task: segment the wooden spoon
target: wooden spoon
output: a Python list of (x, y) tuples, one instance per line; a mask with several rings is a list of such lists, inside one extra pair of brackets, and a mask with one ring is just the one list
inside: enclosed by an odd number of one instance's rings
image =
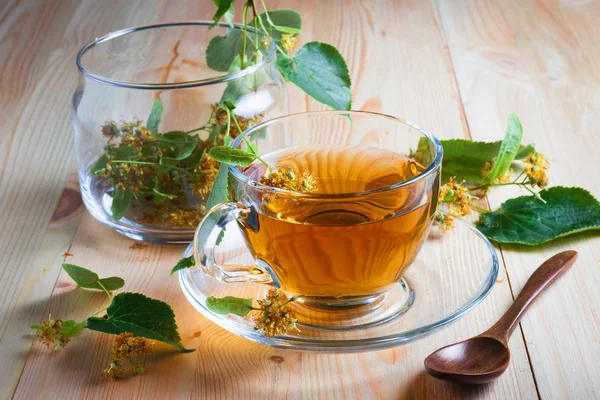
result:
[(467, 340), (438, 349), (427, 357), (424, 362), (427, 372), (437, 378), (465, 383), (481, 384), (489, 382), (497, 378), (507, 369), (510, 359), (510, 352), (507, 344), (510, 337), (523, 315), (534, 300), (574, 263), (577, 257), (577, 251), (564, 251), (552, 257), (546, 261), (533, 273), (512, 305), (496, 324), (483, 333)]

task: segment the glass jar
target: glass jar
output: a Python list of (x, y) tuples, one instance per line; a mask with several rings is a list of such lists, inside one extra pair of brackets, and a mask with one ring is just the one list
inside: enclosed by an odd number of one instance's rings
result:
[[(210, 29), (211, 22), (178, 22), (143, 26), (115, 32), (90, 42), (79, 51), (76, 64), (81, 72), (80, 83), (73, 96), (73, 119), (79, 178), (83, 200), (88, 210), (96, 219), (132, 239), (160, 243), (191, 242), (196, 226), (204, 213), (209, 194), (220, 165), (207, 154), (211, 146), (222, 144), (227, 130), (233, 138), (244, 130), (264, 120), (289, 113), (286, 85), (276, 67), (275, 42), (258, 43), (259, 36), (251, 32), (246, 46), (245, 69), (240, 69), (241, 25), (223, 25)], [(225, 41), (238, 40), (233, 47), (237, 51), (228, 53)], [(233, 107), (232, 116), (227, 111)], [(207, 63), (207, 47), (210, 59)]]

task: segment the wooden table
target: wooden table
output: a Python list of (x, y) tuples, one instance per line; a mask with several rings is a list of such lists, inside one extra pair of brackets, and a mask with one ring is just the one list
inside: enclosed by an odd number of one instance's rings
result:
[[(497, 246), (502, 261), (500, 279), (488, 298), (459, 322), (418, 342), (384, 351), (339, 355), (285, 351), (255, 344), (234, 336), (200, 316), (185, 299), (175, 278), (168, 279), (168, 272), (182, 254), (183, 247), (152, 245), (144, 249), (129, 249), (132, 242), (95, 221), (83, 208), (75, 175), (69, 100), (79, 78), (74, 60), (77, 50), (86, 42), (109, 31), (155, 21), (210, 18), (214, 8), (209, 0), (162, 1), (121, 0), (2, 0), (0, 18), (0, 398), (50, 398), (189, 398), (411, 398), (588, 399), (600, 397), (600, 242), (598, 233), (580, 234), (537, 247)], [(526, 142), (532, 143), (551, 160), (551, 184), (584, 186), (599, 198), (600, 96), (600, 3), (582, 0), (294, 1), (269, 1), (272, 9), (294, 7), (305, 17), (302, 41), (321, 40), (335, 44), (349, 61), (356, 109), (379, 111), (415, 120), (442, 138), (502, 139), (508, 114), (516, 110), (523, 122)], [(32, 342), (28, 326), (51, 314), (58, 318), (84, 318), (103, 303), (103, 296), (77, 289), (60, 267), (65, 260), (100, 271), (103, 276), (117, 274), (126, 278), (126, 289), (168, 301), (174, 308), (185, 344), (198, 350), (186, 355), (160, 351), (147, 360), (148, 374), (111, 383), (99, 376), (109, 359), (110, 336), (87, 331), (58, 353)], [(481, 332), (500, 316), (542, 260), (563, 249), (577, 249), (580, 260), (529, 312), (510, 342), (513, 361), (505, 375), (493, 385), (478, 387), (456, 386), (433, 379), (423, 372), (423, 358), (436, 348)], [(292, 111), (322, 109), (321, 105), (291, 87)], [(496, 208), (511, 191), (495, 190), (488, 200)]]

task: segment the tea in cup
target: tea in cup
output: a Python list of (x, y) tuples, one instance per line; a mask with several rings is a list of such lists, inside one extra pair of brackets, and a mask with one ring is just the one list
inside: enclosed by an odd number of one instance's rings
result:
[[(442, 154), (440, 141), (416, 125), (386, 115), (364, 112), (325, 111), (291, 115), (265, 122), (246, 131), (247, 138), (257, 147), (261, 158), (247, 168), (229, 167), (229, 202), (220, 204), (208, 212), (198, 227), (194, 244), (196, 261), (207, 274), (226, 282), (260, 282), (279, 287), (290, 296), (298, 296), (300, 304), (313, 309), (340, 310), (372, 304), (398, 283), (419, 252), (429, 232), (437, 204)], [(254, 265), (217, 265), (214, 260), (214, 248), (217, 237), (225, 225), (235, 219), (238, 223), (249, 250), (255, 259)], [(264, 177), (271, 173), (269, 167), (298, 176), (310, 174), (310, 190), (289, 190), (266, 185)], [(245, 142), (239, 137), (232, 143), (233, 147), (244, 148)], [(418, 148), (420, 157), (410, 157), (410, 151)]]

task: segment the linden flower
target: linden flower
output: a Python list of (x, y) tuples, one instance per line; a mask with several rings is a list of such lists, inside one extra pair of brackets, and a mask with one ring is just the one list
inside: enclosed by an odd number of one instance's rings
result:
[(436, 221), (440, 224), (440, 228), (442, 232), (443, 233), (455, 227), (455, 219), (454, 217), (450, 215), (446, 215), (439, 213), (436, 216)]
[(271, 338), (277, 335), (284, 335), (288, 330), (295, 329), (299, 329), (296, 327), (297, 317), (295, 312), (287, 305), (296, 299), (294, 298), (288, 299), (284, 293), (276, 289), (272, 289), (267, 292), (265, 299), (257, 301), (260, 311), (253, 316), (255, 324), (254, 330), (260, 330), (262, 335)]
[(260, 183), (267, 186), (300, 192), (311, 193), (318, 191), (317, 183), (317, 179), (313, 177), (311, 173), (305, 172), (298, 176), (290, 169), (283, 169), (279, 168), (273, 170), (269, 173), (261, 177)]
[(42, 343), (48, 347), (54, 346), (54, 349), (64, 348), (70, 340), (69, 336), (61, 333), (63, 321), (59, 319), (55, 320), (52, 320), (50, 315), (48, 321), (42, 321), (42, 325), (36, 326), (36, 336)]
[(117, 379), (123, 375), (123, 359), (129, 360), (134, 373), (143, 374), (145, 370), (141, 361), (134, 361), (133, 359), (150, 353), (153, 342), (143, 337), (133, 337), (133, 333), (125, 332), (116, 336), (111, 351), (112, 361), (107, 368), (103, 371), (103, 375), (113, 380)]
[(281, 35), (281, 43), (283, 48), (289, 53), (296, 49), (298, 40), (298, 36), (294, 34), (285, 34), (285, 33)]
[(440, 203), (446, 202), (449, 203), (449, 214), (455, 217), (459, 217), (468, 215), (472, 213), (472, 200), (477, 198), (470, 194), (469, 190), (463, 186), (464, 182), (458, 183), (453, 176), (451, 177), (447, 183), (443, 185), (440, 189), (438, 201)]
[[(247, 118), (237, 115), (232, 116), (237, 120), (237, 124), (232, 119), (230, 122), (230, 136), (234, 138), (238, 136), (242, 132), (255, 125), (261, 122), (264, 116), (265, 115), (261, 113), (251, 118)], [(215, 104), (210, 106), (213, 111), (214, 117), (217, 124), (223, 126), (227, 126), (229, 120), (229, 116), (227, 112), (223, 109)], [(237, 125), (239, 125), (241, 132), (238, 128)]]
[(532, 186), (537, 186), (540, 188), (544, 188), (548, 183), (547, 170), (549, 166), (548, 160), (540, 153), (535, 152), (527, 155), (527, 157), (522, 161), (525, 167), (525, 171), (526, 176), (530, 179)]
[[(492, 169), (494, 164), (494, 159), (485, 162), (481, 172), (481, 177), (484, 178), (487, 176)], [(511, 168), (508, 172), (497, 177), (494, 181), (494, 183), (509, 183), (511, 178), (511, 174), (513, 171)]]
[(110, 139), (109, 140), (109, 141), (119, 136), (120, 132), (120, 131), (115, 121), (109, 120), (102, 125), (101, 130), (102, 135)]
[(263, 48), (269, 48), (272, 39), (270, 36), (264, 35), (263, 35), (261, 39), (260, 44)]

